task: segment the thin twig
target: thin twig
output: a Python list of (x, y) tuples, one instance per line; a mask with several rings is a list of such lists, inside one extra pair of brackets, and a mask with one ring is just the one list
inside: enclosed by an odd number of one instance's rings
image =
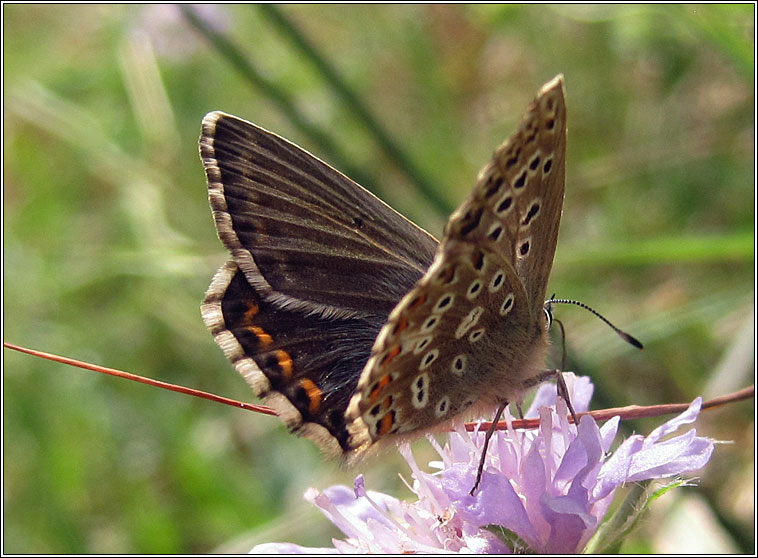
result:
[(4, 341), (4, 347), (34, 356), (76, 367), (118, 377), (164, 389), (202, 398), (251, 411), (269, 415), (277, 415), (274, 410), (265, 406), (246, 403), (191, 388), (168, 383), (115, 369), (95, 365), (69, 358), (19, 346)]
[[(690, 403), (681, 403), (679, 404), (665, 404), (645, 406), (634, 405), (586, 412), (577, 414), (580, 421), (582, 416), (588, 415), (600, 421), (606, 421), (618, 415), (625, 420), (653, 417), (684, 412), (689, 407)], [(749, 398), (754, 396), (754, 384), (736, 392), (718, 397), (707, 401), (702, 404), (701, 409), (706, 410), (729, 403)], [(527, 429), (533, 429), (539, 427), (540, 422), (538, 418), (530, 419), (512, 420), (512, 428)], [(484, 431), (490, 427), (490, 422), (470, 423), (465, 424), (467, 431), (472, 431), (477, 427)], [(506, 426), (506, 421), (500, 421), (497, 428), (504, 430)], [(574, 423), (573, 418), (569, 416), (568, 421)]]
[[(119, 377), (157, 387), (225, 404), (233, 407), (268, 415), (278, 415), (274, 410), (266, 406), (246, 403), (198, 390), (156, 380), (111, 368), (104, 367), (45, 352), (27, 348), (4, 342), (4, 347), (41, 358), (88, 370)], [(689, 407), (688, 403), (645, 406), (636, 405), (578, 413), (579, 418), (588, 414), (597, 420), (602, 421), (618, 416), (625, 420), (659, 416), (669, 414), (681, 413)], [(703, 403), (701, 408), (705, 410), (753, 397), (755, 387), (751, 385), (739, 391), (714, 398)], [(539, 427), (539, 419), (514, 419), (511, 423), (512, 427), (518, 429), (533, 429)], [(477, 422), (464, 425), (469, 432), (478, 428), (483, 431), (490, 428), (491, 422)], [(507, 426), (506, 421), (499, 421), (495, 429), (504, 430)], [(568, 416), (569, 422), (573, 422), (573, 418)]]

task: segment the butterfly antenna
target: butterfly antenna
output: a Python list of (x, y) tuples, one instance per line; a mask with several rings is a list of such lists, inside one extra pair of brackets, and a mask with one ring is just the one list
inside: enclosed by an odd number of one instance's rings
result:
[(546, 305), (555, 304), (572, 304), (580, 307), (590, 312), (604, 322), (610, 327), (626, 342), (639, 349), (643, 349), (642, 343), (634, 337), (618, 328), (602, 315), (584, 303), (578, 301), (567, 299), (556, 299), (552, 298), (545, 302)]

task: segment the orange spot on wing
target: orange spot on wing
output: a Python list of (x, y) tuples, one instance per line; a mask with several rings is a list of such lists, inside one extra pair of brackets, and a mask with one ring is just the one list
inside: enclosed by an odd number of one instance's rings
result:
[(394, 424), (395, 412), (391, 411), (384, 415), (378, 424), (377, 435), (379, 437), (383, 436), (389, 433)]
[(293, 367), (293, 362), (291, 357), (286, 351), (282, 350), (278, 350), (276, 353), (276, 357), (282, 373), (285, 379), (289, 379), (292, 375)]
[(255, 315), (257, 315), (259, 311), (259, 306), (254, 303), (249, 303), (248, 309), (245, 311), (244, 316), (246, 322), (251, 323)]
[(268, 334), (261, 327), (255, 326), (247, 326), (247, 330), (254, 334), (258, 339), (261, 344), (265, 346), (272, 345), (273, 341), (272, 337)]
[(375, 385), (371, 392), (370, 391), (369, 400), (370, 404), (372, 405), (377, 401), (382, 390), (390, 383), (391, 379), (390, 375), (388, 374), (380, 379)]
[(427, 295), (423, 294), (418, 296), (413, 300), (412, 300), (408, 307), (409, 312), (410, 311), (414, 310), (425, 303), (427, 299)]
[(322, 399), (322, 392), (314, 382), (308, 379), (302, 379), (300, 382), (301, 387), (305, 389), (309, 402), (309, 412), (313, 414), (317, 413), (320, 407)]
[(389, 350), (387, 354), (383, 358), (381, 364), (383, 366), (387, 364), (401, 352), (401, 345), (397, 345)]
[(395, 335), (401, 332), (407, 328), (409, 324), (409, 323), (407, 319), (408, 318), (402, 317), (395, 326), (393, 332)]

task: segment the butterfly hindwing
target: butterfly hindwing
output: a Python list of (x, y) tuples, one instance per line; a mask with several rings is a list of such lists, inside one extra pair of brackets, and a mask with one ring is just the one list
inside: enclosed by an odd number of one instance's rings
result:
[(325, 319), (316, 314), (278, 308), (257, 293), (233, 260), (219, 269), (208, 290), (202, 309), (203, 318), (218, 344), (260, 398), (273, 407), (291, 430), (315, 440), (327, 453), (336, 454), (349, 450), (344, 414), (349, 398), (357, 383), (358, 377), (382, 322), (380, 318), (337, 318)]
[[(390, 435), (430, 430), (440, 423), (447, 423), (476, 403), (478, 410), (491, 408), (521, 391), (522, 377), (512, 373), (514, 367), (524, 367), (541, 332), (531, 316), (526, 293), (512, 265), (490, 246), (450, 241), (442, 244), (437, 258), (427, 274), (393, 311), (378, 337), (348, 410), (348, 421), (352, 446), (369, 445)], [(505, 335), (515, 346), (500, 343)]]

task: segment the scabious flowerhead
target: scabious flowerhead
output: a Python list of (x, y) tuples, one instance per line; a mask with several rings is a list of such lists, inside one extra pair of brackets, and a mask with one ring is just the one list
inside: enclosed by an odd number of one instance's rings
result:
[[(679, 475), (704, 467), (713, 451), (713, 441), (697, 436), (694, 430), (662, 440), (668, 435), (697, 418), (702, 400), (696, 399), (685, 412), (657, 428), (646, 437), (634, 435), (625, 440), (611, 453), (611, 447), (618, 430), (619, 416), (599, 427), (591, 416), (583, 416), (577, 427), (568, 422), (566, 403), (556, 397), (555, 386), (542, 385), (525, 417), (540, 417), (540, 428), (528, 432), (510, 429), (510, 415), (506, 414), (509, 429), (496, 432), (490, 441), (481, 483), (473, 495), (469, 494), (475, 482), (484, 441), (484, 432), (467, 432), (462, 426), (452, 433), (443, 449), (430, 437), (441, 459), (430, 464), (435, 473), (420, 470), (407, 444), (398, 448), (411, 467), (416, 502), (409, 503), (378, 492), (365, 491), (362, 475), (357, 478), (354, 489), (336, 485), (321, 492), (311, 489), (305, 496), (347, 535), (345, 540), (335, 540), (331, 549), (309, 549), (288, 544), (271, 543), (254, 547), (253, 553), (277, 552), (298, 553), (323, 552), (351, 553), (360, 552), (382, 553), (433, 552), (500, 553), (524, 551), (561, 554), (581, 552), (607, 512), (616, 489), (624, 483)], [(593, 388), (588, 378), (565, 375), (572, 403), (577, 412), (587, 411)]]

